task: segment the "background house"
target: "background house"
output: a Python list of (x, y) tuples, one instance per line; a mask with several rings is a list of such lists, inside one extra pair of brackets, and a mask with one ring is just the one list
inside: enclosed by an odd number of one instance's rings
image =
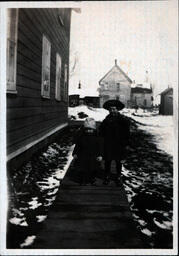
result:
[(173, 115), (173, 88), (167, 88), (167, 89), (163, 91), (160, 95), (161, 95), (161, 99), (159, 111), (159, 114), (164, 115)]
[(85, 104), (92, 107), (99, 108), (100, 106), (100, 98), (97, 96), (85, 96), (84, 99)]
[(40, 147), (47, 144), (51, 138), (67, 125), (68, 103), (68, 77), (69, 55), (71, 9), (36, 8), (8, 9), (7, 12), (7, 70), (7, 161), (14, 159), (19, 164), (22, 159), (18, 161), (17, 158), (23, 155), (23, 161), (27, 155), (28, 157)]
[(69, 105), (70, 107), (74, 107), (79, 105), (79, 101), (80, 97), (78, 94), (73, 94), (75, 95), (69, 95)]
[(104, 103), (105, 102), (110, 99), (117, 99), (124, 103), (127, 108), (130, 104), (131, 96), (131, 87), (132, 81), (120, 68), (117, 64), (117, 60), (115, 60), (115, 64), (112, 68), (99, 82), (100, 87), (99, 90), (100, 103), (100, 107), (102, 107)]
[(143, 85), (137, 85), (136, 87), (132, 88), (131, 89), (131, 105), (133, 106), (137, 106), (143, 108), (151, 108), (153, 105), (153, 92), (151, 88), (144, 88)]
[(80, 95), (75, 94), (73, 95), (69, 95), (69, 106), (72, 107), (79, 106), (80, 104), (84, 104), (92, 107), (99, 108), (100, 103), (99, 102), (100, 100), (98, 96), (90, 96), (80, 97)]

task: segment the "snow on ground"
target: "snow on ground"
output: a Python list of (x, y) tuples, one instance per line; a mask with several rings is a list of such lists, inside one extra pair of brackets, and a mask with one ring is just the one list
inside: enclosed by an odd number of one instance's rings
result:
[[(67, 171), (72, 160), (73, 159), (72, 154), (74, 146), (70, 142), (66, 141), (59, 143), (61, 144), (55, 143), (49, 145), (46, 151), (39, 155), (38, 159), (31, 160), (21, 169), (14, 173), (13, 179), (15, 183), (14, 193), (13, 197), (18, 204), (11, 203), (11, 210), (9, 219), (9, 223), (14, 226), (23, 228), (26, 227), (26, 232), (25, 230), (24, 235), (26, 234), (26, 239), (21, 240), (21, 238), (17, 239), (18, 246), (22, 248), (30, 246), (35, 240), (36, 236), (30, 236), (32, 226), (43, 222), (47, 217), (48, 207), (52, 205), (56, 197), (61, 181), (64, 177), (66, 172)], [(19, 181), (23, 182), (23, 186), (19, 186), (20, 182)]]
[(33, 210), (37, 208), (42, 205), (42, 203), (38, 203), (38, 197), (32, 197), (32, 201), (28, 202), (29, 206), (30, 205), (29, 209), (33, 209)]
[[(139, 127), (144, 130), (154, 135), (155, 140), (154, 141), (159, 149), (163, 150), (167, 153), (171, 155), (173, 155), (173, 146), (174, 140), (173, 136), (174, 132), (173, 116), (167, 116), (157, 115), (157, 112), (145, 112), (141, 109), (138, 109), (136, 113), (134, 109), (126, 109), (126, 108), (121, 111), (121, 113), (127, 116), (132, 118), (144, 125), (140, 125)], [(90, 117), (94, 118), (97, 121), (102, 121), (109, 113), (108, 111), (102, 108), (95, 108), (89, 107), (85, 105), (79, 105), (81, 106), (73, 107), (69, 107), (69, 117), (74, 116), (76, 121), (77, 120), (83, 120), (86, 118), (79, 118), (78, 113), (83, 112)]]
[(37, 236), (32, 235), (34, 236), (29, 236), (25, 239), (24, 243), (20, 244), (20, 248), (23, 248), (28, 246), (32, 244), (34, 241), (36, 237)]
[(160, 115), (152, 116), (151, 115), (147, 116), (135, 116), (130, 114), (126, 114), (131, 117), (138, 122), (139, 122), (144, 125), (141, 125), (139, 126), (140, 128), (154, 135), (154, 142), (157, 146), (159, 149), (163, 150), (167, 153), (171, 155), (173, 155), (174, 137), (174, 127), (173, 116), (164, 116)]
[(79, 118), (78, 113), (83, 112), (89, 117), (93, 118), (97, 121), (101, 121), (107, 116), (109, 112), (106, 110), (102, 108), (95, 108), (89, 107), (85, 105), (79, 105), (81, 106), (73, 107), (69, 107), (68, 109), (69, 117), (72, 116), (76, 117), (75, 118), (75, 120), (83, 120), (86, 118)]

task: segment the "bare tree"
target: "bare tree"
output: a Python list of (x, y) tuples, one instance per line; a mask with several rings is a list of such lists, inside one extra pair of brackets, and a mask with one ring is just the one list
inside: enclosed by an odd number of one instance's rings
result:
[(73, 76), (74, 76), (79, 66), (79, 52), (72, 47), (70, 51), (70, 63), (69, 67), (70, 65), (69, 79)]

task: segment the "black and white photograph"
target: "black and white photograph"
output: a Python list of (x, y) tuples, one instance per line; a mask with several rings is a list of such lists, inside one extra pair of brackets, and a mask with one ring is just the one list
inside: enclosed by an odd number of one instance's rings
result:
[(0, 255), (178, 255), (178, 1), (174, 0), (165, 1), (107, 1), (5, 2), (0, 3), (0, 168), (1, 175), (0, 188)]

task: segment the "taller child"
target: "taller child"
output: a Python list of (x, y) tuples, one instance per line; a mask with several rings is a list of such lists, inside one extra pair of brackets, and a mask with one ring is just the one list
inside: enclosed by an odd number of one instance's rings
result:
[(119, 113), (119, 110), (121, 110), (124, 108), (124, 104), (117, 100), (110, 100), (106, 102), (105, 102), (103, 106), (103, 108), (107, 109), (109, 111), (109, 115), (103, 120), (99, 128), (99, 132), (100, 134), (104, 139), (104, 151), (105, 169), (105, 173), (104, 184), (106, 185), (109, 183), (110, 179), (110, 174), (111, 164), (112, 160), (115, 160), (116, 164), (117, 174), (117, 184), (120, 180), (122, 165), (121, 161), (124, 159), (126, 146), (127, 146), (129, 141), (130, 129), (129, 122), (124, 116)]

